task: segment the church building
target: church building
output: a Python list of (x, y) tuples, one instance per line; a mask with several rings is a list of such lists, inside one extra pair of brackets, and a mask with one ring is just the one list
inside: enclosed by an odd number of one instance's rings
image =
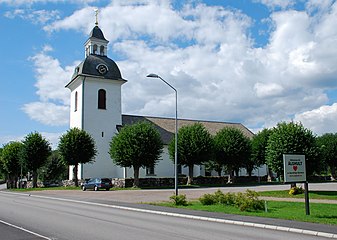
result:
[[(70, 128), (76, 127), (84, 130), (90, 134), (94, 139), (97, 147), (97, 153), (94, 163), (81, 164), (78, 169), (78, 179), (84, 179), (94, 177), (125, 178), (133, 176), (133, 170), (128, 168), (123, 168), (115, 165), (112, 161), (109, 154), (109, 145), (112, 138), (117, 133), (121, 126), (145, 120), (153, 123), (160, 133), (164, 144), (163, 156), (154, 168), (140, 170), (140, 177), (174, 177), (174, 163), (169, 159), (168, 148), (168, 144), (174, 136), (175, 125), (173, 118), (165, 118), (129, 115), (123, 115), (121, 107), (121, 87), (128, 81), (123, 78), (120, 70), (115, 62), (107, 56), (108, 41), (99, 27), (96, 20), (96, 25), (92, 30), (87, 41), (85, 43), (85, 59), (76, 67), (70, 82), (65, 86), (71, 90), (70, 121)], [(253, 133), (241, 124), (220, 122), (188, 120), (178, 119), (178, 128), (198, 122), (204, 125), (212, 135), (228, 125), (239, 129), (247, 136), (252, 137)], [(205, 170), (203, 166), (195, 166), (194, 172), (195, 176), (205, 175)], [(180, 173), (187, 174), (187, 169), (180, 168)], [(73, 179), (73, 172), (70, 168), (70, 179)]]

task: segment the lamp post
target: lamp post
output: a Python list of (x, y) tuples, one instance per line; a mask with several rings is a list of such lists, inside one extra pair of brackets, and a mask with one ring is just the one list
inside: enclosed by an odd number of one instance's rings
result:
[(158, 75), (153, 73), (148, 75), (147, 76), (147, 77), (154, 78), (158, 78), (161, 80), (171, 88), (175, 91), (175, 148), (174, 163), (174, 167), (175, 185), (175, 196), (179, 195), (178, 194), (178, 179), (177, 166), (178, 168), (177, 159), (177, 133), (178, 129), (177, 122), (177, 90), (170, 84)]

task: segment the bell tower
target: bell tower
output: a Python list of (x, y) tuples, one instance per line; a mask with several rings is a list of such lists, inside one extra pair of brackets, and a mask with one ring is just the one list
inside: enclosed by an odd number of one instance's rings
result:
[[(122, 125), (121, 100), (121, 86), (127, 81), (122, 78), (119, 68), (116, 63), (111, 59), (107, 57), (107, 51), (108, 41), (106, 40), (102, 31), (98, 26), (97, 17), (97, 10), (96, 12), (96, 23), (90, 34), (88, 39), (85, 43), (85, 59), (76, 67), (70, 82), (65, 86), (71, 90), (70, 119), (70, 129), (75, 127), (85, 130), (94, 138), (97, 149), (97, 154), (94, 163), (85, 164), (81, 164), (78, 169), (78, 178), (81, 179), (95, 177), (120, 177), (123, 173), (122, 169), (113, 165), (112, 161), (109, 154), (109, 144), (112, 138), (116, 133), (116, 126)], [(73, 172), (71, 167), (69, 174), (71, 180), (73, 177)]]

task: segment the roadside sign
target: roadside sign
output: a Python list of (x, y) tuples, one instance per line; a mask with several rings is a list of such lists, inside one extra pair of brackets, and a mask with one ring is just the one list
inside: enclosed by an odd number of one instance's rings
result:
[(306, 182), (306, 174), (305, 159), (305, 155), (285, 154), (283, 154), (284, 166), (284, 181), (287, 183), (293, 183)]
[(306, 180), (306, 178), (305, 155), (287, 154), (283, 154), (284, 170), (284, 182), (287, 183), (304, 183), (305, 191), (305, 203), (306, 215), (310, 215), (309, 200), (309, 192), (308, 183)]

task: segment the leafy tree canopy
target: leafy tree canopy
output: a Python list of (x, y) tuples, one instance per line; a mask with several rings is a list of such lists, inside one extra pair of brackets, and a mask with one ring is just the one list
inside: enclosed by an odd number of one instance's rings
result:
[(159, 159), (161, 155), (162, 151), (163, 145), (160, 134), (153, 126), (153, 125), (147, 122), (139, 122), (132, 125), (128, 125), (123, 127), (118, 134), (113, 137), (110, 143), (110, 148), (109, 153), (111, 157), (113, 162), (119, 166), (124, 167), (133, 167), (134, 171), (134, 186), (138, 186), (139, 182), (139, 168), (144, 167), (153, 167)]
[(268, 140), (271, 133), (271, 130), (269, 129), (264, 129), (255, 135), (254, 135), (251, 141), (252, 148), (252, 152), (251, 157), (256, 166), (260, 166), (261, 165), (266, 164), (266, 149), (268, 144)]
[(93, 162), (95, 157), (97, 153), (95, 142), (91, 135), (84, 130), (76, 128), (72, 128), (61, 136), (58, 147), (58, 151), (62, 158), (62, 161), (67, 165), (74, 165), (74, 175), (75, 185), (78, 186), (78, 164), (82, 163), (86, 163)]
[(58, 151), (62, 158), (65, 164), (70, 165), (77, 165), (80, 163), (86, 163), (93, 162), (95, 157), (97, 153), (95, 142), (91, 135), (84, 130), (77, 128), (71, 128), (64, 134), (60, 138), (58, 147)]
[(21, 169), (20, 160), (20, 156), (23, 144), (20, 142), (11, 142), (5, 145), (4, 145), (0, 159), (3, 167), (4, 172), (10, 175), (14, 175), (16, 178), (19, 174)]
[(318, 164), (318, 150), (316, 144), (316, 139), (311, 131), (303, 127), (301, 123), (288, 122), (290, 123), (282, 122), (273, 128), (269, 138), (266, 153), (266, 158), (268, 166), (276, 173), (279, 175), (283, 175), (283, 154), (305, 154), (306, 159), (307, 176), (313, 173)]
[[(189, 175), (188, 184), (192, 183), (193, 173), (193, 169), (194, 165), (199, 165), (204, 162), (208, 161), (212, 158), (213, 150), (213, 140), (210, 134), (207, 130), (203, 125), (199, 123), (194, 123), (196, 124), (181, 127), (178, 132), (178, 143), (177, 141), (178, 149), (178, 164), (183, 165), (189, 168)], [(175, 149), (175, 138), (169, 143), (169, 150), (170, 158), (174, 161)]]
[(44, 165), (44, 164), (51, 153), (51, 148), (49, 143), (45, 138), (44, 139), (40, 133), (35, 132), (27, 135), (23, 141), (23, 145), (21, 153), (21, 159), (23, 163), (27, 168), (28, 170), (32, 172), (33, 178), (33, 187), (37, 187), (37, 170)]
[(226, 166), (229, 171), (237, 169), (244, 167), (245, 163), (250, 157), (251, 149), (250, 139), (247, 137), (238, 129), (230, 127), (225, 127), (215, 135), (214, 139), (215, 149), (215, 158), (219, 165), (220, 164)]
[(331, 174), (331, 177), (334, 181), (336, 178), (337, 156), (337, 133), (333, 134), (334, 133), (327, 133), (317, 138), (317, 142), (320, 149), (321, 156), (324, 163), (329, 166)]
[[(213, 151), (213, 141), (211, 135), (203, 125), (199, 123), (194, 123), (196, 124), (181, 127), (178, 132), (178, 154), (179, 164), (187, 166), (194, 165), (199, 165), (207, 161), (211, 158)], [(175, 147), (175, 139), (172, 139), (169, 145), (169, 150), (170, 158), (174, 161)]]
[(57, 150), (54, 150), (50, 156), (49, 156), (47, 161), (45, 165), (39, 169), (39, 178), (44, 182), (55, 182), (66, 179), (67, 177), (68, 169), (67, 165), (63, 162), (61, 157)]

